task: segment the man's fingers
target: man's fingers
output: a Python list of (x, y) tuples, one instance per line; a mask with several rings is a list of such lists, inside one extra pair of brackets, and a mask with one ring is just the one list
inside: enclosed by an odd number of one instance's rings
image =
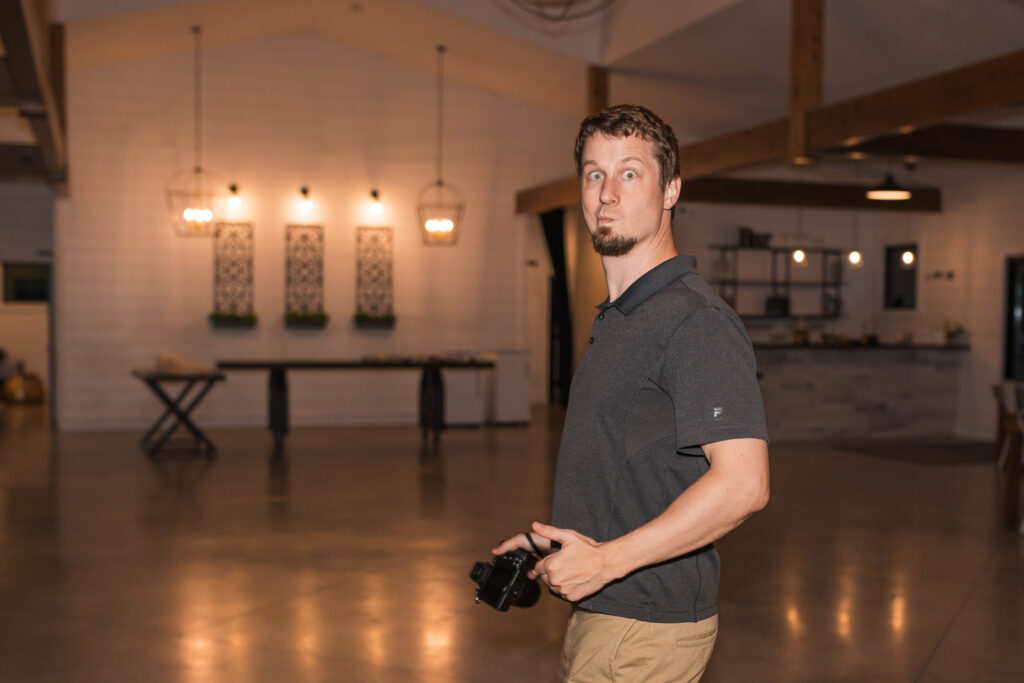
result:
[(532, 525), (533, 530), (538, 534), (552, 541), (556, 541), (563, 543), (571, 537), (570, 531), (566, 530), (536, 521)]

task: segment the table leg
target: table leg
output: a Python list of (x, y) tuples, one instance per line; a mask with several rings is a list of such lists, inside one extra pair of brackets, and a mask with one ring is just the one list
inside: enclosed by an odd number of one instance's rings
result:
[(270, 367), (268, 394), (269, 399), (268, 412), (269, 428), (274, 435), (275, 443), (279, 446), (283, 444), (283, 439), (289, 432), (288, 395), (286, 367)]
[[(143, 436), (140, 440), (140, 446), (147, 450), (151, 448), (153, 438), (160, 430), (167, 418), (174, 414), (174, 407), (178, 405), (191, 388), (192, 384), (188, 382), (181, 392), (173, 399), (162, 389), (156, 381), (149, 379), (143, 381), (159, 399), (163, 402), (166, 407), (163, 413)], [(160, 439), (161, 444), (166, 440)], [(169, 431), (173, 431), (173, 427)]]
[(440, 366), (436, 365), (423, 366), (420, 389), (420, 425), (425, 439), (429, 432), (433, 432), (435, 442), (439, 440), (440, 433), (444, 428), (444, 385)]
[[(203, 385), (186, 404), (185, 398), (200, 379), (188, 379), (183, 389), (172, 399), (155, 380), (146, 380), (146, 383), (167, 407), (164, 413), (144, 436), (141, 442), (142, 447), (152, 456), (162, 448), (180, 424), (190, 432), (198, 445), (204, 446), (206, 455), (212, 458), (217, 448), (190, 419), (189, 415), (209, 391), (217, 379), (203, 379)], [(173, 413), (174, 421), (160, 433), (158, 438), (153, 439), (160, 431), (165, 420)]]

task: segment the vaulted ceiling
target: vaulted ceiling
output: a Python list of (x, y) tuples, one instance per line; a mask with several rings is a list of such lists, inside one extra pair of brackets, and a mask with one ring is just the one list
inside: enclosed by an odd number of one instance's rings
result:
[[(294, 0), (286, 4), (275, 0), (53, 0), (50, 7), (38, 0), (0, 0), (0, 36), (6, 57), (0, 64), (0, 170), (10, 175), (18, 155), (44, 165), (50, 177), (59, 177), (61, 168), (60, 84), (50, 80), (48, 21), (63, 23), (74, 36), (65, 55), (68, 73), (105, 63), (136, 60), (166, 52), (187, 52), (191, 47), (190, 24), (203, 24), (206, 44), (213, 46), (283, 33), (313, 32), (431, 73), (434, 63), (434, 44), (448, 44), (448, 77), (574, 121), (587, 112), (587, 68), (595, 64), (608, 70), (609, 102), (642, 102), (657, 110), (675, 129), (683, 145), (788, 118), (790, 106), (792, 0), (616, 0), (605, 12), (574, 22), (550, 23), (525, 14), (510, 0)], [(825, 106), (1024, 49), (1024, 0), (827, 0), (824, 4), (821, 58), (821, 106)], [(959, 115), (945, 122), (1024, 127), (1024, 104), (1013, 101)], [(35, 65), (24, 64), (33, 51), (15, 45), (24, 32), (36, 33)], [(24, 74), (34, 71), (46, 87), (26, 90)], [(34, 14), (32, 31), (16, 25), (18, 14)], [(894, 148), (875, 147), (863, 153), (890, 154)]]

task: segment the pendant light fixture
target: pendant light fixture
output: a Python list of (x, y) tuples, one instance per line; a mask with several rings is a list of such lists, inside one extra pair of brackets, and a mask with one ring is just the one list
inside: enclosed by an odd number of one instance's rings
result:
[[(792, 266), (798, 269), (805, 269), (808, 265), (808, 257), (807, 252), (802, 246), (806, 238), (803, 233), (804, 207), (802, 203), (798, 206), (797, 221), (797, 240), (799, 247), (791, 251)], [(803, 190), (805, 178), (805, 171), (803, 166), (800, 170), (800, 178), (801, 196), (804, 195)]]
[(435, 246), (451, 246), (456, 244), (459, 235), (465, 202), (461, 190), (443, 180), (443, 105), (444, 79), (443, 62), (446, 49), (444, 45), (437, 45), (437, 142), (436, 179), (424, 187), (420, 192), (417, 199), (417, 208), (423, 235), (424, 244)]
[(895, 181), (894, 177), (891, 173), (887, 173), (882, 183), (878, 186), (869, 190), (865, 194), (868, 199), (879, 201), (902, 201), (909, 200), (912, 196), (911, 192)]
[[(853, 237), (854, 247), (847, 254), (848, 267), (855, 270), (864, 267), (863, 255), (858, 248), (860, 244), (859, 232), (860, 212), (856, 207), (853, 211)], [(856, 177), (858, 186), (860, 182), (860, 168), (858, 164)]]
[(194, 164), (192, 168), (179, 171), (170, 178), (167, 185), (166, 194), (171, 223), (175, 233), (181, 236), (207, 236), (212, 234), (214, 224), (225, 216), (228, 195), (224, 181), (202, 165), (201, 109), (201, 26), (194, 26), (190, 29), (194, 37), (193, 77), (194, 119)]

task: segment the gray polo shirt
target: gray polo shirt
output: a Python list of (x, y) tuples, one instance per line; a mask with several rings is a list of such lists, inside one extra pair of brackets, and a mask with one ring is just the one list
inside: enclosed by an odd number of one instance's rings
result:
[[(739, 318), (696, 273), (696, 259), (682, 254), (653, 268), (630, 286), (615, 302), (602, 302), (592, 328), (590, 342), (573, 379), (557, 465), (552, 524), (580, 532), (599, 541), (609, 541), (635, 529), (662, 513), (678, 496), (709, 469), (701, 445), (733, 438), (768, 439), (752, 346)], [(655, 622), (694, 622), (716, 614), (720, 562), (712, 545), (678, 558), (636, 571), (577, 604), (592, 611)]]

